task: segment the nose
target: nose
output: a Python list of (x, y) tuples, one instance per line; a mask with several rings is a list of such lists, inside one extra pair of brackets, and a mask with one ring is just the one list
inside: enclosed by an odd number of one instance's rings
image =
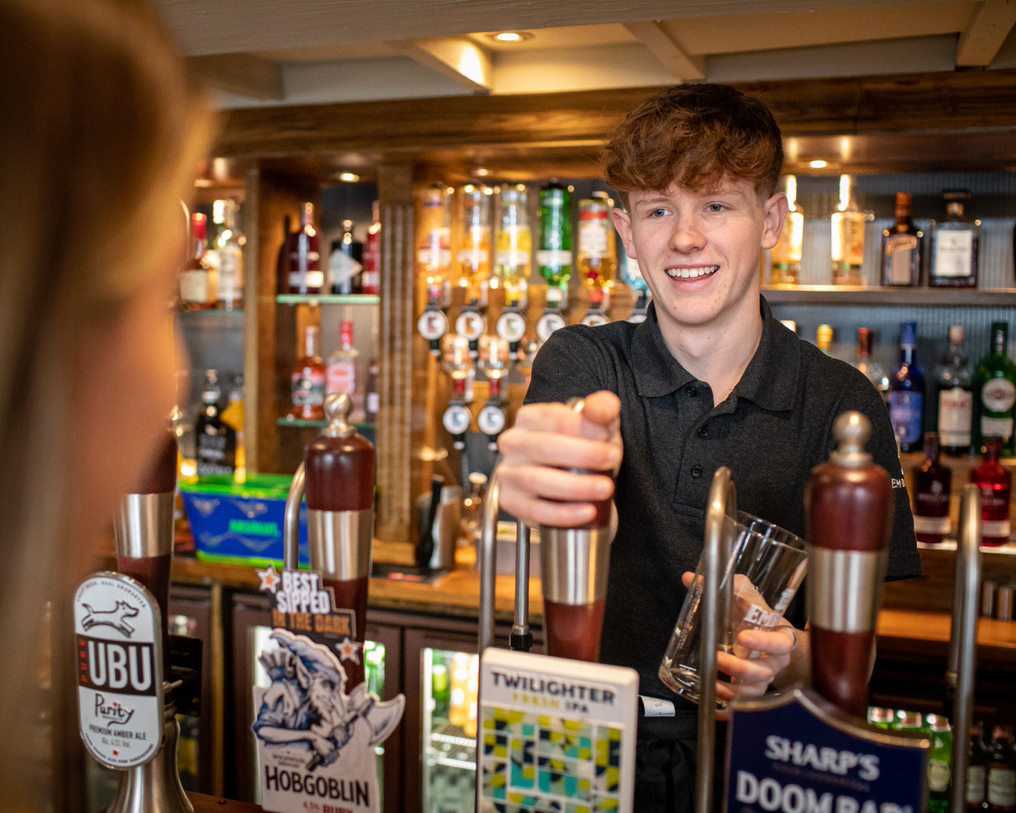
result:
[(683, 254), (693, 254), (699, 252), (704, 248), (706, 241), (704, 233), (697, 219), (693, 215), (676, 218), (676, 223), (671, 238), (671, 247), (677, 252)]

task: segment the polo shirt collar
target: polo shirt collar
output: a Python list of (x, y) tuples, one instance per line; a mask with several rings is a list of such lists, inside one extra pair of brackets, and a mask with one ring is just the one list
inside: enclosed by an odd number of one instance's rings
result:
[[(790, 410), (794, 407), (800, 363), (800, 351), (798, 339), (773, 316), (770, 306), (764, 297), (760, 297), (760, 307), (763, 320), (763, 332), (759, 347), (734, 390), (733, 396), (751, 401), (764, 409), (776, 411)], [(638, 393), (644, 397), (658, 397), (667, 395), (696, 380), (671, 354), (664, 341), (658, 323), (655, 304), (651, 304), (646, 320), (636, 327), (632, 342), (632, 365)]]

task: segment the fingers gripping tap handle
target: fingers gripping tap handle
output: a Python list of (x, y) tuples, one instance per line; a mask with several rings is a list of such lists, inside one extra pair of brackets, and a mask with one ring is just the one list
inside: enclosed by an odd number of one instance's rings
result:
[(864, 719), (867, 706), (867, 687), (874, 650), (876, 624), (886, 566), (888, 538), (892, 525), (893, 503), (888, 473), (874, 462), (865, 449), (871, 430), (869, 420), (859, 412), (845, 412), (837, 417), (832, 430), (837, 445), (828, 462), (813, 468), (805, 495), (809, 565), (808, 614), (811, 625), (811, 670), (813, 689), (846, 713)]
[[(596, 515), (592, 522), (584, 526), (571, 528), (540, 526), (540, 545), (545, 623), (548, 653), (555, 656), (588, 661), (598, 661), (604, 614), (611, 538), (611, 498), (595, 503)], [(580, 414), (586, 405), (583, 399), (572, 399), (567, 405)]]

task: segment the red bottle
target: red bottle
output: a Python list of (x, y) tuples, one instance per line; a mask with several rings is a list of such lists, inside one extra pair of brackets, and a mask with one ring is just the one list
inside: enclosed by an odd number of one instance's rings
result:
[(306, 201), (301, 207), (299, 230), (291, 234), (287, 242), (289, 259), (289, 294), (321, 294), (324, 290), (324, 274), (320, 265), (320, 238), (314, 223), (314, 204)]
[(984, 461), (972, 471), (971, 480), (980, 489), (982, 506), (982, 545), (997, 546), (1009, 543), (1011, 535), (1010, 508), (1012, 473), (998, 461), (1003, 440), (997, 436), (985, 439)]
[(305, 328), (301, 357), (297, 360), (292, 373), (291, 405), (290, 417), (303, 420), (323, 420), (325, 416), (324, 407), (326, 384), (326, 370), (324, 362), (318, 353), (319, 326), (309, 325)]
[(381, 231), (382, 225), (380, 221), (379, 202), (374, 200), (372, 212), (372, 223), (368, 230), (366, 241), (363, 252), (363, 268), (361, 276), (361, 293), (375, 295), (380, 294), (381, 256)]
[(949, 514), (952, 471), (939, 462), (939, 439), (937, 433), (929, 432), (924, 435), (924, 446), (925, 458), (913, 471), (915, 484), (914, 523), (917, 541), (925, 543), (934, 544), (941, 543), (945, 535), (950, 532), (950, 521)]

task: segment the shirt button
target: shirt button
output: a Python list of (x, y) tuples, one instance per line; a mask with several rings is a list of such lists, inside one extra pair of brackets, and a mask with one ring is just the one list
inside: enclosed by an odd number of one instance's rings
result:
[(709, 431), (707, 426), (703, 425), (697, 430), (697, 434), (699, 438), (705, 439), (709, 437)]
[(703, 473), (703, 467), (697, 464), (692, 466), (690, 472), (693, 479), (698, 479), (702, 477)]
[(690, 384), (686, 386), (685, 391), (688, 396), (694, 398), (698, 396), (698, 388), (694, 384)]

